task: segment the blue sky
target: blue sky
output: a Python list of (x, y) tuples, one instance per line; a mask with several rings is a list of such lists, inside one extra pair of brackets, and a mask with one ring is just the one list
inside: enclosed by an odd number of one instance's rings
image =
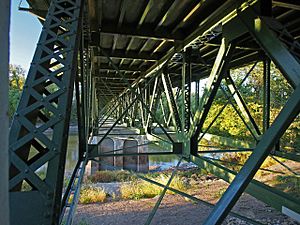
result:
[[(20, 11), (18, 10), (19, 0), (13, 0), (11, 7), (11, 16), (10, 39), (10, 63), (13, 64), (20, 65), (27, 71), (28, 71), (40, 33), (42, 28), (41, 24), (35, 16), (27, 12)], [(22, 7), (29, 7), (24, 0), (22, 1)]]

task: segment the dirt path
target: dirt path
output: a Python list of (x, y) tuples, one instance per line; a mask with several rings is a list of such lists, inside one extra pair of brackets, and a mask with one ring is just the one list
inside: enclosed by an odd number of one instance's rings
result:
[[(150, 212), (157, 201), (158, 197), (152, 199), (132, 200), (126, 200), (119, 201), (85, 205), (79, 205), (77, 209), (77, 214), (75, 220), (75, 224), (80, 225), (127, 225), (144, 224)], [(187, 224), (191, 225), (196, 224), (202, 224), (212, 209), (200, 203), (195, 203), (181, 196), (175, 195), (166, 195), (151, 224), (164, 225), (182, 225)], [(261, 222), (265, 224), (274, 225), (294, 225), (299, 224), (249, 195), (244, 194), (235, 206), (233, 211)], [(191, 193), (195, 196), (203, 200), (215, 203), (221, 195), (227, 186), (227, 184), (220, 180), (201, 183), (197, 192)], [(229, 216), (223, 224), (248, 224), (248, 223)]]

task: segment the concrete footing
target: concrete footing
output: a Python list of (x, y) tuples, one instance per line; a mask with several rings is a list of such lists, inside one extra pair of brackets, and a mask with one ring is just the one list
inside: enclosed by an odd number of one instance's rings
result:
[[(139, 153), (148, 152), (148, 147), (147, 145), (148, 141), (145, 135), (132, 135), (128, 136), (124, 135), (119, 135), (121, 136), (108, 137), (103, 140), (97, 147), (98, 154), (115, 154), (116, 156), (106, 157), (98, 157), (97, 159), (100, 163), (92, 161), (90, 165), (90, 174), (94, 174), (97, 170), (107, 170), (122, 169), (135, 171), (144, 173), (149, 171), (149, 158), (147, 155), (139, 156), (117, 156), (118, 154), (132, 154)], [(101, 139), (101, 135), (96, 138)]]

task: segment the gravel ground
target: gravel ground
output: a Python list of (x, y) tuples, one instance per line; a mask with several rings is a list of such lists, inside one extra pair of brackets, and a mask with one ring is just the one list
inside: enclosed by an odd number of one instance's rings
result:
[[(149, 214), (157, 201), (158, 197), (152, 199), (132, 200), (110, 201), (105, 203), (101, 203), (84, 205), (78, 205), (75, 220), (75, 224), (80, 225), (127, 225), (144, 224)], [(181, 196), (175, 195), (166, 195), (152, 221), (152, 224), (165, 225), (202, 224), (210, 213), (211, 209), (203, 204), (190, 201)], [(271, 225), (295, 225), (299, 224), (286, 216), (276, 211), (272, 208), (257, 200), (249, 195), (244, 194), (240, 199), (234, 208), (233, 211), (261, 222), (261, 223)], [(199, 189), (191, 194), (203, 200), (213, 203), (217, 202), (221, 194), (227, 186), (227, 184), (220, 180), (211, 180), (206, 182), (202, 182), (198, 184)], [(228, 224), (232, 225), (237, 224), (249, 224), (234, 217), (228, 217), (223, 224)]]

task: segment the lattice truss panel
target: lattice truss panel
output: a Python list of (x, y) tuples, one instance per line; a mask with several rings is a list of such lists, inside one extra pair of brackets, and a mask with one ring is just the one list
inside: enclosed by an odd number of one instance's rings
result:
[[(107, 121), (114, 116), (114, 122), (101, 137), (99, 142), (90, 146), (89, 159), (96, 161), (104, 157), (121, 157), (127, 155), (119, 153), (120, 149), (104, 154), (98, 153), (98, 147), (118, 124), (123, 123), (140, 129), (140, 134), (146, 134), (151, 143), (159, 144), (164, 151), (158, 152), (147, 152), (143, 154), (175, 154), (179, 156), (179, 161), (167, 184), (161, 184), (138, 175), (144, 179), (164, 188), (155, 206), (147, 219), (146, 224), (150, 224), (167, 190), (175, 192), (196, 201), (204, 202), (188, 194), (170, 188), (170, 184), (182, 159), (191, 162), (230, 183), (229, 187), (207, 220), (206, 224), (220, 224), (229, 213), (250, 222), (249, 218), (229, 212), (244, 191), (279, 210), (285, 207), (300, 214), (300, 206), (298, 202), (283, 192), (276, 190), (252, 178), (268, 155), (285, 157), (299, 162), (299, 157), (281, 152), (279, 148), (274, 148), (288, 127), (299, 114), (300, 107), (299, 44), (284, 27), (273, 19), (261, 16), (251, 5), (237, 10), (236, 15), (224, 24), (215, 26), (209, 31), (201, 35), (181, 49), (169, 56), (154, 70), (132, 83), (126, 78), (126, 74), (121, 71), (106, 51), (97, 46), (95, 52), (83, 47), (83, 41), (80, 47), (80, 74), (76, 78), (77, 101), (79, 126), (84, 132), (80, 132), (81, 152), (90, 134), (97, 136), (99, 128), (105, 127)], [(79, 38), (81, 0), (53, 0), (47, 16), (38, 46), (26, 82), (22, 98), (13, 122), (10, 137), (10, 183), (13, 224), (58, 224), (61, 209), (69, 202), (69, 197), (64, 197), (62, 206), (61, 201), (70, 111), (77, 63), (77, 48)], [(208, 150), (202, 151), (198, 146), (228, 104), (233, 107), (237, 115), (242, 121), (255, 145), (250, 149), (245, 149), (251, 152), (247, 162), (237, 171), (227, 168), (216, 160), (202, 155), (208, 153), (217, 153), (220, 149), (213, 151)], [(239, 90), (241, 86), (256, 67), (258, 61), (263, 61), (265, 84), (263, 127), (259, 126), (253, 118)], [(292, 93), (275, 120), (270, 125), (270, 84), (270, 64), (272, 60), (292, 87)], [(256, 43), (258, 50), (254, 52), (255, 58), (242, 81), (236, 82), (230, 74), (233, 59), (239, 46), (239, 40), (243, 40), (245, 36)], [(105, 58), (125, 88), (121, 94), (99, 77), (101, 89), (95, 85), (96, 74), (93, 68), (93, 55), (97, 50)], [(201, 54), (201, 47), (216, 37), (221, 37), (216, 57), (210, 65)], [(207, 119), (214, 102), (221, 93), (226, 102), (209, 124)], [(196, 94), (192, 93), (193, 69), (194, 61), (205, 67), (196, 81)], [(176, 63), (182, 65), (182, 71), (178, 79), (171, 72)], [(47, 173), (43, 178), (37, 170), (47, 164)], [(199, 80), (206, 79), (206, 84), (201, 96)], [(233, 141), (219, 136), (218, 142), (222, 143)], [(79, 162), (72, 177), (78, 177), (76, 170), (81, 167)], [(72, 204), (78, 200), (78, 195), (74, 194)], [(160, 127), (160, 133), (156, 134), (156, 127)], [(30, 189), (24, 189), (24, 182), (28, 185)], [(54, 133), (50, 136), (46, 134), (48, 130)], [(234, 151), (246, 151), (242, 147)], [(33, 223), (30, 219), (33, 214), (35, 218)], [(77, 194), (80, 187), (80, 183), (77, 187)], [(87, 161), (85, 157), (83, 168)], [(70, 185), (67, 190), (72, 191)], [(162, 115), (157, 114), (158, 109)]]
[[(11, 218), (13, 224), (56, 224), (60, 213), (61, 199), (69, 124), (74, 82), (77, 65), (77, 58), (78, 46), (81, 8), (81, 0), (52, 0), (34, 56), (26, 81), (21, 99), (11, 127), (10, 138), (10, 184), (12, 213)], [(45, 175), (40, 175), (39, 170), (42, 166), (47, 166), (47, 171)], [(51, 132), (51, 136), (46, 134)]]

